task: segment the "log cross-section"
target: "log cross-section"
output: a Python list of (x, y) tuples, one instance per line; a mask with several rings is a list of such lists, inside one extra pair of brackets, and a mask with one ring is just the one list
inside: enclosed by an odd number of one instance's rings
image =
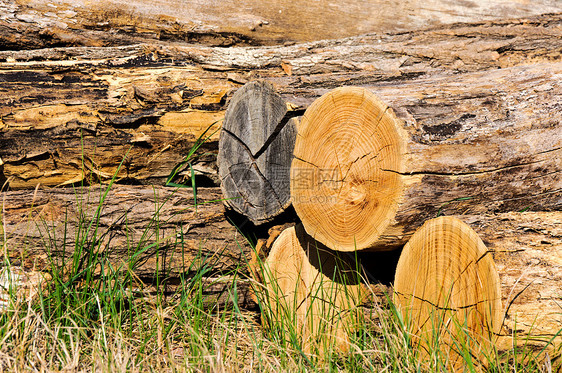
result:
[(412, 237), (403, 250), (397, 266), (394, 285), (395, 293), (394, 300), (403, 314), (410, 332), (414, 335), (413, 342), (420, 347), (420, 354), (425, 358), (440, 350), (447, 365), (456, 371), (464, 365), (463, 358), (468, 351), (482, 366), (492, 359), (493, 347), (501, 324), (502, 316), (500, 279), (490, 252), (476, 233), (466, 224), (454, 217), (446, 216), (427, 221)]
[(290, 167), (296, 134), (296, 125), (295, 112), (289, 110), (286, 101), (278, 95), (271, 84), (259, 81), (247, 84), (235, 93), (227, 109), (219, 143), (218, 164), (222, 190), (227, 202), (233, 209), (246, 216), (255, 224), (260, 224), (269, 220), (283, 211), (290, 205), (289, 177)]
[(358, 307), (365, 298), (365, 290), (360, 282), (360, 273), (356, 263), (344, 254), (330, 250), (307, 235), (301, 224), (284, 230), (275, 241), (260, 273), (265, 288), (262, 305), (262, 321), (275, 332), (282, 332), (285, 339), (297, 341), (305, 353), (315, 353), (332, 349), (343, 351), (350, 350), (350, 335), (356, 330), (358, 319)]
[(335, 90), (321, 97), (308, 108), (300, 124), (294, 154), (291, 177), (291, 192), (295, 209), (308, 233), (327, 246), (337, 250), (346, 251), (360, 250), (374, 246), (379, 237), (389, 225), (397, 210), (402, 188), (400, 175), (387, 170), (401, 170), (402, 154), (405, 148), (399, 131), (400, 126), (391, 109), (379, 101), (374, 94), (362, 88), (344, 87)]

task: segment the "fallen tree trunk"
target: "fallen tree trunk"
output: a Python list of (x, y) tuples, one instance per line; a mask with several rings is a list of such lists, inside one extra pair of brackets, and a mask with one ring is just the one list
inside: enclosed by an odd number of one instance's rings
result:
[[(521, 113), (523, 104), (512, 110), (512, 103), (526, 98), (518, 95), (532, 95), (527, 86), (539, 88), (537, 105), (542, 105), (544, 94), (556, 95), (557, 83), (555, 72), (562, 51), (559, 14), (542, 16), (526, 21), (503, 21), (444, 27), (431, 30), (359, 37), (336, 41), (324, 41), (292, 46), (215, 48), (158, 41), (148, 44), (108, 47), (65, 47), (15, 51), (0, 51), (0, 92), (0, 157), (4, 163), (2, 172), (12, 188), (32, 188), (39, 183), (50, 186), (76, 182), (92, 176), (93, 181), (106, 179), (115, 172), (118, 163), (132, 146), (130, 157), (119, 175), (125, 182), (146, 183), (164, 182), (171, 170), (186, 157), (194, 141), (207, 127), (222, 119), (230, 94), (247, 81), (262, 78), (274, 84), (278, 92), (295, 104), (306, 106), (329, 89), (342, 85), (369, 85), (382, 99), (393, 107), (404, 108), (398, 114), (421, 126), (452, 122), (466, 114), (473, 115), (476, 107), (489, 111), (489, 118), (496, 121), (510, 113), (532, 116), (532, 113)], [(218, 136), (217, 132), (199, 154), (207, 154), (192, 162), (195, 172), (208, 175), (207, 183), (219, 183), (214, 164)], [(491, 92), (484, 75), (475, 72), (491, 69), (494, 76), (502, 75), (504, 91)], [(533, 64), (545, 64), (526, 72), (524, 67), (508, 69), (499, 74), (495, 69), (528, 64), (531, 51)], [(445, 83), (455, 90), (445, 97), (434, 88)], [(508, 76), (527, 73), (513, 85)], [(449, 109), (456, 112), (456, 116), (444, 115)], [(464, 82), (452, 87), (452, 81), (458, 79)], [(414, 88), (417, 95), (403, 95)], [(472, 78), (476, 83), (466, 85)]]
[[(5, 192), (2, 196), (5, 248), (14, 265), (41, 270), (48, 268), (51, 258), (57, 258), (61, 264), (83, 246), (90, 251), (106, 252), (117, 269), (136, 255), (140, 255), (134, 263), (134, 271), (138, 277), (150, 282), (158, 276), (162, 279), (190, 275), (206, 268), (207, 276), (236, 272), (244, 276), (251, 249), (247, 241), (227, 219), (219, 188), (202, 188), (197, 191), (195, 202), (193, 190), (157, 187), (113, 186), (104, 200), (104, 189), (99, 187), (81, 188), (61, 188), (49, 190)], [(91, 228), (85, 233), (92, 222), (95, 229)], [(127, 270), (127, 265), (121, 269)]]
[(501, 0), (491, 0), (485, 3), (454, 3), (443, 0), (437, 0), (427, 7), (416, 1), (345, 0), (336, 3), (325, 0), (311, 2), (303, 0), (278, 0), (266, 2), (255, 0), (226, 0), (221, 2), (220, 11), (213, 5), (201, 0), (186, 2), (178, 0), (164, 0), (154, 4), (139, 0), (105, 0), (97, 2), (94, 7), (88, 0), (64, 0), (53, 3), (46, 3), (40, 0), (2, 0), (0, 4), (0, 43), (11, 49), (37, 49), (63, 45), (68, 46), (84, 45), (95, 46), (122, 45), (147, 40), (163, 40), (199, 43), (220, 46), (256, 44), (278, 44), (286, 42), (297, 42), (346, 37), (360, 34), (404, 31), (449, 23), (504, 19), (511, 17), (525, 17), (559, 11), (559, 7), (550, 0), (538, 0), (530, 4)]

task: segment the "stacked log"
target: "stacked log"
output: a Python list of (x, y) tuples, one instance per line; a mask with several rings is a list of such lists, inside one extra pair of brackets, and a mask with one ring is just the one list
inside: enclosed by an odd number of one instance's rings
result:
[[(446, 210), (449, 214), (466, 210), (482, 212), (523, 210), (531, 202), (533, 209), (548, 210), (562, 208), (562, 139), (560, 134), (558, 113), (546, 114), (545, 122), (530, 124), (526, 119), (518, 118), (522, 113), (513, 113), (509, 124), (502, 120), (489, 121), (490, 111), (483, 107), (474, 111), (443, 114), (458, 119), (436, 125), (402, 121), (370, 91), (359, 88), (340, 88), (324, 95), (308, 108), (299, 127), (295, 148), (291, 179), (293, 204), (307, 231), (323, 244), (341, 251), (366, 250), (387, 250), (401, 246), (426, 219)], [(440, 94), (445, 95), (457, 85), (443, 82)], [(425, 110), (432, 105), (428, 101)]]
[(222, 127), (217, 160), (222, 191), (227, 203), (235, 210), (247, 217), (255, 224), (267, 222), (284, 211), (290, 205), (289, 174), (296, 133), (296, 122), (294, 118), (300, 111), (290, 111), (290, 105), (276, 93), (272, 85), (265, 82), (251, 82), (239, 89), (230, 101)]
[(349, 335), (355, 330), (359, 315), (358, 306), (365, 300), (365, 291), (361, 284), (361, 274), (356, 262), (347, 256), (329, 249), (308, 236), (301, 225), (284, 230), (275, 241), (261, 271), (261, 277), (266, 288), (265, 297), (262, 301), (262, 321), (271, 330), (281, 330), (285, 338), (291, 336), (298, 341), (304, 352), (309, 354), (332, 350), (349, 351)]
[(426, 222), (412, 237), (404, 247), (397, 266), (394, 284), (394, 301), (400, 312), (404, 315), (406, 328), (413, 337), (413, 344), (418, 347), (421, 359), (427, 362), (435, 359), (434, 350), (440, 351), (447, 367), (455, 371), (461, 370), (467, 353), (474, 358), (474, 363), (485, 366), (494, 359), (495, 344), (502, 322), (502, 313), (500, 280), (491, 254), (478, 236), (468, 225), (453, 217), (440, 217)]

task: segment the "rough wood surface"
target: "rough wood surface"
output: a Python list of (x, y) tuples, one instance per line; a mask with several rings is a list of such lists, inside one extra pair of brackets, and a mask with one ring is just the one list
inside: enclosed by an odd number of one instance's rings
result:
[[(538, 212), (526, 211), (495, 214), (469, 214), (456, 216), (474, 229), (493, 253), (502, 286), (502, 303), (507, 310), (500, 346), (507, 349), (512, 333), (533, 336), (530, 340), (519, 340), (539, 350), (562, 329), (562, 296), (560, 284), (562, 280), (562, 211)], [(162, 260), (166, 259), (166, 268), (173, 277), (184, 271), (181, 258), (184, 251), (187, 264), (200, 252), (208, 257), (210, 276), (237, 268), (243, 277), (249, 273), (245, 262), (251, 255), (251, 250), (237, 231), (225, 218), (223, 204), (219, 202), (199, 205), (197, 213), (193, 211), (193, 192), (183, 189), (176, 192), (160, 212), (160, 260), (157, 268), (155, 252), (140, 267), (137, 274), (149, 283), (155, 278), (157, 269), (164, 269)], [(2, 192), (4, 246), (13, 265), (36, 270), (45, 268), (46, 251), (45, 245), (51, 243), (42, 239), (46, 231), (58, 232), (52, 239), (60, 249), (65, 241), (62, 233), (66, 220), (69, 231), (75, 230), (78, 200), (88, 201), (81, 204), (90, 217), (96, 209), (100, 190), (94, 189), (89, 193), (75, 194), (73, 189), (56, 188), (37, 191), (35, 198), (32, 190)], [(170, 188), (150, 188), (139, 186), (114, 186), (101, 215), (100, 230), (112, 232), (112, 256), (118, 264), (127, 254), (126, 234), (133, 238), (132, 244), (139, 242), (143, 231), (149, 224), (155, 213), (155, 200), (162, 201), (173, 192)], [(201, 188), (198, 193), (198, 202), (220, 199), (220, 190)], [(181, 229), (184, 233), (185, 250), (170, 241)], [(365, 253), (361, 255), (364, 265), (369, 261), (381, 261), (378, 256), (386, 253)], [(72, 249), (72, 235), (67, 235), (68, 249)], [(554, 340), (559, 346), (562, 342), (562, 334)], [(146, 237), (146, 243), (154, 242), (156, 237)], [(371, 272), (373, 278), (381, 277), (379, 272)], [(392, 262), (387, 260), (385, 266), (393, 268)], [(240, 288), (239, 293), (247, 294), (247, 289)], [(380, 295), (378, 302), (384, 302), (385, 297)], [(200, 267), (195, 260), (193, 270)], [(233, 282), (225, 278), (226, 285)], [(248, 295), (247, 302), (254, 302)], [(129, 220), (123, 219), (126, 212)]]
[(221, 131), (217, 161), (223, 194), (228, 204), (238, 212), (249, 218), (255, 225), (269, 221), (281, 213), (291, 204), (290, 188), (288, 183), (296, 133), (297, 122), (292, 116), (299, 115), (290, 110), (287, 102), (277, 94), (271, 84), (261, 81), (254, 81), (246, 84), (234, 94), (229, 104)]
[[(193, 190), (156, 187), (128, 186), (114, 186), (107, 195), (100, 213), (96, 238), (90, 233), (86, 240), (87, 246), (109, 252), (110, 259), (117, 265), (124, 262), (136, 251), (148, 247), (134, 272), (140, 277), (150, 282), (158, 272), (164, 277), (176, 278), (181, 274), (191, 274), (206, 266), (210, 269), (209, 276), (236, 270), (241, 274), (247, 273), (247, 263), (250, 258), (250, 248), (246, 240), (226, 218), (219, 188), (203, 188), (198, 191), (195, 205)], [(14, 265), (41, 270), (47, 266), (47, 255), (50, 251), (57, 257), (68, 257), (74, 253), (77, 234), (82, 234), (96, 215), (100, 199), (104, 190), (97, 187), (84, 188), (62, 188), (33, 191), (24, 190), (2, 193), (4, 246)]]
[(549, 342), (554, 343), (554, 353), (560, 357), (562, 345), (562, 288), (560, 284), (562, 280), (562, 211), (538, 212), (508, 213), (493, 215), (473, 215), (457, 216), (472, 227), (477, 232), (493, 255), (500, 278), (504, 313), (503, 328), (497, 345), (505, 350), (511, 348), (514, 334), (531, 337), (517, 343), (525, 344), (539, 351)]
[(560, 5), (554, 0), (521, 1), (493, 0), (482, 2), (471, 1), (455, 2), (440, 0), (421, 3), (414, 0), (391, 1), (387, 0), (344, 0), (336, 2), (321, 0), (312, 2), (303, 0), (276, 0), (264, 2), (257, 0), (195, 0), (191, 1), (171, 0), (160, 0), (149, 2), (141, 0), (101, 0), (94, 3), (87, 0), (62, 0), (45, 2), (41, 0), (1, 0), (0, 5), (0, 25), (5, 31), (0, 40), (9, 49), (35, 49), (53, 46), (73, 46), (82, 45), (97, 46), (118, 45), (145, 40), (187, 41), (222, 46), (252, 44), (271, 44), (339, 38), (374, 32), (404, 31), (457, 22), (494, 20), (529, 16), (560, 11)]
[[(534, 105), (544, 106), (540, 98), (550, 86), (551, 102), (555, 104), (559, 89), (558, 64), (562, 51), (561, 14), (552, 14), (521, 20), (505, 20), (467, 25), (443, 26), (423, 31), (381, 34), (285, 46), (215, 48), (168, 41), (143, 39), (144, 44), (109, 46), (84, 46), (73, 44), (42, 45), (43, 49), (25, 50), (25, 38), (15, 36), (12, 29), (0, 29), (0, 34), (15, 40), (15, 45), (5, 44), (10, 50), (0, 51), (0, 128), (2, 172), (12, 188), (33, 188), (38, 183), (52, 186), (84, 179), (84, 174), (103, 179), (112, 174), (130, 146), (132, 156), (119, 177), (134, 183), (162, 182), (174, 166), (186, 156), (193, 142), (207, 127), (223, 118), (228, 99), (234, 90), (250, 80), (263, 79), (269, 81), (291, 102), (305, 106), (330, 89), (342, 85), (367, 85), (392, 106), (404, 108), (403, 116), (422, 125), (444, 124), (474, 113), (474, 106), (481, 110), (473, 121), (483, 118), (485, 109), (493, 120), (520, 113), (523, 98), (530, 105), (523, 114), (532, 117)], [(211, 153), (193, 163), (196, 172), (209, 175), (208, 183), (218, 182), (214, 165), (218, 132), (202, 153)], [(485, 84), (486, 70), (504, 80), (501, 90), (492, 92), (489, 84)], [(441, 84), (450, 85), (459, 80), (456, 94), (442, 95), (438, 91)], [(532, 100), (532, 89), (539, 89), (538, 101)], [(512, 84), (511, 75), (523, 74), (516, 84)], [(522, 73), (526, 67), (537, 66), (527, 73)], [(84, 168), (80, 156), (87, 154)], [(465, 85), (466, 81), (474, 79), (476, 83)], [(406, 97), (413, 88), (417, 94)], [(77, 140), (82, 132), (83, 145)], [(32, 26), (18, 21), (21, 27)]]
[(434, 358), (434, 349), (437, 341), (447, 367), (454, 371), (460, 371), (465, 366), (463, 356), (466, 348), (478, 364), (485, 366), (496, 358), (492, 355), (496, 338), (502, 323), (502, 312), (500, 280), (491, 254), (476, 233), (465, 223), (453, 217), (447, 216), (426, 221), (416, 232), (404, 247), (397, 265), (394, 286), (394, 301), (403, 316), (408, 329), (413, 334), (412, 343), (419, 347), (421, 359), (428, 363)]

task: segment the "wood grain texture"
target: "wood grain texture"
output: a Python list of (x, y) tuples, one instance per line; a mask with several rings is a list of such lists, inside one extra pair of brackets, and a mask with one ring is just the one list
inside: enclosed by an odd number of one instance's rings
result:
[(334, 250), (343, 251), (353, 251), (376, 247), (380, 236), (392, 222), (399, 206), (402, 186), (400, 175), (386, 171), (401, 168), (404, 145), (399, 130), (401, 126), (394, 114), (368, 90), (357, 87), (342, 87), (334, 90), (322, 96), (307, 109), (299, 126), (291, 169), (291, 199), (296, 212), (307, 232), (315, 239)]
[(492, 257), (479, 237), (468, 225), (453, 217), (441, 217), (427, 221), (416, 232), (404, 247), (397, 265), (394, 286), (394, 300), (405, 320), (406, 327), (414, 336), (412, 343), (418, 347), (421, 357), (428, 365), (434, 358), (436, 340), (442, 355), (441, 359), (450, 370), (461, 371), (465, 365), (463, 358), (466, 349), (482, 367), (494, 360), (493, 352), (497, 334), (500, 329), (502, 321), (502, 312), (500, 280)]
[[(549, 100), (555, 104), (558, 84), (556, 65), (562, 53), (561, 15), (553, 14), (521, 20), (505, 20), (464, 25), (442, 26), (428, 30), (371, 35), (332, 41), (321, 41), (289, 46), (219, 48), (161, 40), (144, 39), (137, 44), (106, 46), (56, 46), (24, 51), (24, 38), (18, 50), (0, 50), (0, 139), (5, 139), (0, 150), (2, 173), (12, 188), (33, 188), (38, 184), (53, 186), (86, 178), (103, 179), (112, 174), (131, 145), (133, 157), (121, 173), (122, 181), (147, 184), (163, 182), (171, 169), (185, 157), (194, 140), (209, 126), (223, 118), (229, 98), (236, 89), (250, 80), (263, 79), (271, 82), (286, 100), (305, 107), (330, 89), (343, 85), (367, 86), (393, 107), (403, 107), (402, 117), (425, 124), (445, 124), (472, 112), (474, 106), (483, 108), (474, 121), (484, 118), (486, 109), (492, 120), (519, 113), (523, 104), (512, 89), (531, 95), (525, 85), (546, 89), (552, 84)], [(218, 186), (215, 161), (218, 136), (217, 132), (209, 145), (199, 153), (207, 155), (193, 162), (196, 173)], [(542, 100), (527, 99), (526, 115), (532, 115), (533, 107), (543, 107), (550, 115), (532, 120), (552, 121), (554, 107), (544, 107)], [(493, 91), (484, 83), (487, 70), (504, 80), (499, 91)], [(457, 94), (440, 95), (438, 87), (444, 82), (450, 84), (458, 79)], [(76, 140), (81, 134), (88, 158), (82, 168), (82, 145)], [(524, 66), (537, 66), (541, 79), (534, 72), (520, 73)], [(515, 84), (509, 84), (512, 74), (522, 76)], [(482, 106), (487, 97), (494, 105)], [(458, 115), (443, 115), (453, 109)], [(408, 100), (407, 91), (415, 92)], [(181, 175), (189, 178), (189, 170)]]
[(219, 143), (218, 164), (221, 188), (228, 204), (238, 212), (249, 218), (255, 225), (269, 221), (284, 211), (290, 204), (289, 174), (296, 133), (296, 120), (291, 117), (292, 112), (288, 111), (288, 104), (275, 91), (274, 87), (267, 82), (257, 81), (246, 84), (233, 95), (226, 112)]
[(265, 285), (264, 304), (262, 308), (262, 319), (266, 327), (281, 331), (288, 340), (296, 339), (305, 353), (312, 354), (330, 350), (347, 351), (349, 347), (349, 335), (357, 328), (359, 306), (364, 298), (364, 291), (360, 282), (360, 275), (351, 258), (328, 249), (308, 236), (301, 225), (284, 230), (275, 241), (265, 262), (261, 277)]
[[(141, 278), (149, 282), (159, 274), (164, 277), (176, 278), (181, 274), (190, 274), (206, 266), (211, 269), (209, 276), (236, 270), (245, 273), (251, 250), (246, 240), (226, 219), (219, 188), (199, 189), (197, 196), (197, 205), (193, 202), (193, 190), (154, 187), (150, 188), (139, 186), (114, 186), (107, 196), (100, 213), (96, 237), (90, 236), (85, 238), (89, 246), (108, 252), (111, 260), (118, 266), (136, 251), (146, 248), (134, 272)], [(76, 249), (77, 235), (85, 229), (96, 216), (99, 202), (104, 190), (97, 187), (84, 188), (61, 188), (33, 191), (2, 192), (5, 248), (14, 265), (41, 270), (47, 267), (47, 254), (51, 253), (61, 260), (73, 254)]]

